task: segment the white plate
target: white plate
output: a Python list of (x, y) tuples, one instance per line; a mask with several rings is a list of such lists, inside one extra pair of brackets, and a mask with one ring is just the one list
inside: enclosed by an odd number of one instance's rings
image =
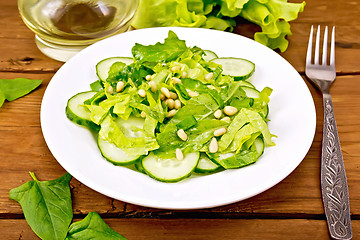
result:
[[(85, 185), (107, 196), (123, 201), (143, 206), (167, 209), (192, 209), (213, 207), (233, 203), (256, 195), (270, 188), (285, 178), (298, 166), (305, 156), (312, 143), (315, 131), (316, 119), (314, 103), (310, 93), (302, 78), (290, 64), (274, 51), (252, 40), (235, 34), (212, 30), (188, 28), (153, 28), (132, 31), (115, 36), (99, 42), (87, 48), (68, 61), (54, 76), (47, 87), (41, 106), (41, 124), (44, 137), (49, 148), (54, 156), (64, 169)], [(278, 137), (273, 139), (277, 146), (266, 148), (264, 154), (255, 164), (239, 169), (229, 170), (206, 176), (192, 177), (178, 183), (164, 183), (156, 181), (145, 175), (123, 167), (117, 167), (108, 162), (101, 156), (94, 137), (88, 130), (69, 121), (65, 115), (65, 109), (68, 99), (76, 93), (89, 90), (89, 84), (96, 80), (95, 65), (104, 58), (116, 56), (131, 56), (131, 48), (135, 43), (148, 44), (154, 44), (165, 39), (169, 30), (173, 30), (180, 38), (186, 40), (187, 46), (196, 46), (214, 51), (221, 57), (238, 57), (252, 60), (256, 65), (256, 70), (252, 80), (253, 84), (259, 89), (269, 85), (273, 90), (270, 103), (269, 126), (271, 132)]]

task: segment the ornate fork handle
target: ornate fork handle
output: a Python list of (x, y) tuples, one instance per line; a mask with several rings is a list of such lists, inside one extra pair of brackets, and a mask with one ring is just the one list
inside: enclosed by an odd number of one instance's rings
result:
[(333, 239), (351, 239), (352, 237), (350, 214), (350, 208), (348, 190), (346, 176), (337, 129), (333, 108), (332, 100), (330, 94), (324, 92), (323, 96), (324, 112), (323, 139), (322, 146), (321, 169), (321, 185), (323, 202), (329, 230)]

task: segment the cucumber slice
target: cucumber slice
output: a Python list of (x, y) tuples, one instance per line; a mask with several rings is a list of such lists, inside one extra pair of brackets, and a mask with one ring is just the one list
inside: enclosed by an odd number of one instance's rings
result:
[(136, 161), (134, 165), (135, 169), (140, 172), (144, 174), (146, 174), (146, 173), (141, 163), (141, 161)]
[(198, 164), (195, 169), (194, 171), (197, 173), (212, 173), (216, 172), (220, 170), (223, 170), (222, 166), (219, 165), (210, 160), (206, 153), (201, 153), (200, 156)]
[(136, 128), (143, 129), (143, 127), (145, 123), (145, 119), (131, 116), (126, 120), (125, 120), (121, 118), (120, 117), (115, 120), (117, 124), (126, 137), (130, 138), (141, 137), (143, 133), (140, 131), (134, 131)]
[(111, 58), (107, 58), (99, 62), (96, 66), (96, 72), (100, 80), (104, 81), (106, 80), (108, 76), (108, 72), (111, 66), (116, 62), (122, 62), (128, 65), (134, 62), (132, 58), (128, 57), (109, 57)]
[(243, 86), (241, 87), (245, 92), (247, 97), (252, 98), (259, 98), (260, 94), (260, 92), (254, 88), (250, 87)]
[(257, 137), (259, 138), (256, 138), (251, 148), (255, 149), (258, 152), (259, 156), (259, 157), (263, 154), (265, 146), (263, 139), (261, 137)]
[(164, 182), (177, 182), (190, 176), (196, 167), (198, 163), (199, 159), (199, 153), (198, 152), (194, 153), (188, 153), (185, 155), (183, 160), (179, 160), (175, 158), (169, 158), (171, 159), (157, 157), (152, 153), (142, 159), (142, 165), (146, 173), (151, 177), (157, 180)]
[(204, 50), (205, 55), (203, 55), (203, 59), (207, 62), (213, 59), (218, 58), (218, 56), (212, 51), (208, 50)]
[(85, 92), (79, 93), (75, 95), (68, 100), (65, 112), (69, 120), (83, 126), (89, 127), (95, 130), (99, 130), (99, 126), (95, 124), (95, 123), (91, 121), (91, 113), (87, 108), (82, 105), (84, 105), (84, 101), (93, 97), (93, 96), (98, 93), (93, 91), (87, 91), (89, 92)]
[(255, 88), (255, 86), (248, 81), (244, 80), (240, 80), (239, 82), (240, 86), (248, 87), (251, 88)]
[(222, 66), (223, 70), (222, 74), (227, 75), (234, 77), (234, 80), (238, 81), (239, 80), (243, 80), (247, 79), (254, 73), (255, 69), (255, 64), (248, 60), (240, 58), (217, 58), (210, 60)]
[(103, 157), (115, 165), (128, 165), (133, 163), (137, 161), (138, 159), (142, 157), (142, 155), (139, 155), (131, 156), (127, 154), (123, 150), (119, 148), (114, 144), (107, 141), (98, 136), (98, 146), (100, 150)]
[[(214, 161), (222, 166), (226, 169), (231, 169), (243, 167), (251, 164), (257, 161), (258, 153), (254, 151), (248, 151), (250, 152), (235, 154), (234, 152), (224, 153), (220, 153), (210, 154), (209, 157)], [(243, 154), (249, 154), (253, 156), (248, 157)]]

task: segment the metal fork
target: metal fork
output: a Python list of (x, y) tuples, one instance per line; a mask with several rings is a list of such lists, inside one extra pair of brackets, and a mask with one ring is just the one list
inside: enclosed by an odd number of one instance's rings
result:
[(352, 239), (349, 197), (346, 175), (343, 160), (333, 108), (332, 100), (329, 91), (330, 86), (334, 81), (336, 77), (335, 64), (335, 27), (332, 29), (330, 53), (330, 60), (329, 65), (327, 60), (328, 28), (326, 27), (324, 33), (322, 61), (320, 62), (319, 52), (320, 44), (320, 26), (318, 26), (316, 37), (315, 50), (312, 63), (313, 25), (312, 25), (310, 33), (306, 59), (306, 67), (305, 71), (306, 75), (321, 91), (323, 95), (324, 117), (321, 164), (321, 184), (322, 198), (330, 235), (334, 239)]

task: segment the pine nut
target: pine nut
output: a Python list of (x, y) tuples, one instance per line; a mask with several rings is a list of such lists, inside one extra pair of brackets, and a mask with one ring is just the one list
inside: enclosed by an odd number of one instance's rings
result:
[(176, 158), (181, 161), (184, 159), (184, 156), (181, 150), (182, 149), (177, 148), (175, 152), (176, 154)]
[(109, 94), (113, 94), (114, 90), (113, 92), (113, 88), (114, 87), (110, 86), (107, 88), (107, 91)]
[(180, 79), (176, 77), (172, 77), (171, 79), (174, 85), (175, 84), (177, 83), (181, 84), (181, 80)]
[(230, 122), (231, 121), (230, 117), (227, 116), (221, 119), (223, 121)]
[(148, 75), (144, 78), (148, 81), (150, 81), (152, 79), (152, 75), (148, 74), (150, 75)]
[(225, 128), (221, 128), (214, 131), (214, 136), (216, 137), (221, 136), (226, 133), (227, 129)]
[(187, 91), (189, 96), (191, 97), (195, 97), (199, 95), (198, 93), (190, 90)]
[(166, 117), (168, 118), (172, 117), (176, 114), (177, 110), (173, 109), (167, 113)]
[(162, 93), (161, 92), (160, 99), (160, 100), (164, 100), (165, 99), (165, 95)]
[(166, 100), (166, 103), (169, 109), (173, 109), (175, 106), (175, 101), (172, 99), (170, 98)]
[(170, 98), (170, 93), (169, 89), (165, 88), (167, 87), (163, 87), (162, 86), (161, 91), (167, 98)]
[(175, 93), (170, 91), (170, 98), (175, 100), (176, 99), (178, 98), (178, 95)]
[(154, 81), (150, 81), (149, 84), (150, 87), (152, 92), (156, 92), (157, 90), (157, 86), (155, 82)]
[(219, 109), (214, 112), (214, 117), (218, 119), (222, 116), (222, 111)]
[(175, 106), (174, 104), (175, 109), (180, 109), (181, 107), (181, 101), (177, 99), (175, 101)]
[(238, 109), (232, 106), (225, 106), (224, 109), (224, 113), (229, 116), (231, 116), (235, 115), (238, 111)]
[(178, 66), (173, 66), (171, 69), (172, 72), (175, 72), (180, 70), (181, 68), (181, 67), (177, 65)]
[(121, 92), (124, 88), (125, 85), (123, 81), (119, 81), (117, 84), (116, 88), (116, 92)]
[(179, 129), (177, 132), (178, 137), (182, 140), (185, 141), (187, 140), (188, 136), (187, 135), (183, 129)]
[(209, 81), (210, 80), (213, 78), (213, 73), (211, 72), (205, 75), (205, 80)]
[(146, 118), (147, 115), (146, 114), (143, 110), (140, 115), (142, 118)]
[(181, 76), (182, 78), (186, 78), (187, 76), (187, 72), (183, 72)]
[(215, 137), (213, 137), (209, 145), (209, 152), (212, 153), (216, 153), (218, 150), (218, 145), (217, 141)]
[(139, 96), (144, 97), (146, 96), (146, 93), (144, 89), (142, 89), (138, 90), (138, 92)]

